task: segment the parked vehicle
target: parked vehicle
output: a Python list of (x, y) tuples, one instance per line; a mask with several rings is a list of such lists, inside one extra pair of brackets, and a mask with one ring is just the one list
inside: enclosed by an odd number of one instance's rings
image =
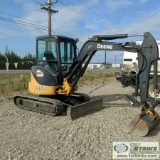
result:
[(115, 74), (116, 80), (120, 81), (122, 77), (122, 72), (120, 71), (115, 71)]
[[(135, 85), (136, 83), (136, 74), (137, 76), (139, 72), (138, 67), (138, 56), (137, 52), (132, 52), (124, 51), (123, 64), (123, 65), (121, 69), (124, 73), (125, 72), (121, 78), (122, 81), (121, 81), (124, 86)], [(154, 73), (154, 69), (153, 64), (150, 69), (149, 85), (148, 92), (148, 93), (150, 97), (154, 97), (155, 91), (153, 85), (154, 87), (153, 77)], [(159, 60), (156, 62), (158, 62), (157, 69), (158, 74), (157, 79), (158, 79), (158, 83), (156, 91), (156, 98), (159, 99), (160, 99), (160, 54), (159, 56)], [(158, 49), (160, 52), (160, 39), (159, 41), (155, 41), (157, 42)], [(136, 45), (141, 45), (142, 43), (142, 41), (138, 41), (137, 40)]]

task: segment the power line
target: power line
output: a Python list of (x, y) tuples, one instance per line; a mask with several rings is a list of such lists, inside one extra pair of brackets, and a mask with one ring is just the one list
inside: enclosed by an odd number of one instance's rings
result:
[[(98, 12), (99, 13), (95, 12), (95, 11), (91, 6), (89, 9), (86, 4), (87, 3), (83, 3), (81, 2), (83, 1), (79, 0), (80, 3), (88, 8), (88, 11), (89, 10), (93, 12), (91, 13), (94, 13), (99, 16), (97, 17), (101, 17), (104, 23), (106, 23), (106, 20), (104, 20), (104, 16), (103, 16)], [(109, 20), (113, 22), (113, 20), (107, 16)], [(118, 31), (119, 29), (119, 27), (117, 26)], [(105, 15), (104, 13), (103, 15)], [(94, 6), (94, 5), (93, 4), (93, 6)]]
[[(38, 29), (49, 31), (48, 30), (46, 26), (45, 28), (34, 26), (34, 24), (27, 24), (26, 22), (13, 20), (13, 19), (2, 17), (0, 17), (0, 21), (1, 20), (13, 23), (22, 25), (35, 28)], [(57, 33), (57, 34), (62, 36), (67, 37), (67, 36), (59, 32), (60, 31), (51, 30), (52, 33)], [(80, 41), (78, 41), (81, 43), (84, 43)]]
[[(39, 27), (36, 29), (40, 28), (44, 28), (46, 29), (42, 29), (48, 31), (47, 26), (41, 25), (38, 24), (40, 23), (34, 24), (37, 23), (30, 20), (25, 18), (26, 19), (23, 18), (23, 20), (25, 20), (32, 22), (32, 23), (25, 22), (20, 20), (16, 20), (9, 18), (1, 17), (1, 20), (5, 19), (3, 20), (6, 21), (13, 21), (11, 20), (16, 21), (20, 21), (16, 23), (20, 24), (20, 22), (25, 23), (26, 23), (26, 26), (28, 24), (36, 26), (34, 27)], [(21, 18), (23, 17), (21, 17), (11, 14), (3, 12), (0, 11), (0, 13), (14, 17), (22, 19)], [(59, 33), (61, 32), (54, 29), (56, 34), (57, 33), (60, 35), (67, 36), (65, 34)]]
[[(51, 0), (48, 0), (48, 3), (44, 3), (46, 4), (44, 5), (42, 5), (41, 9), (44, 10), (46, 10), (48, 13), (48, 35), (51, 35), (50, 31), (51, 29), (51, 13), (57, 13), (58, 11), (51, 9), (51, 5), (59, 2), (58, 0), (54, 1), (56, 2), (51, 2)], [(75, 35), (65, 32), (66, 33), (73, 36)], [(45, 7), (45, 5), (49, 5), (47, 6), (49, 7)], [(62, 35), (62, 34), (61, 33), (61, 35)], [(65, 36), (65, 35), (64, 34), (64, 36)], [(66, 37), (67, 37), (67, 36), (66, 35)]]
[[(79, 18), (82, 19), (82, 15), (81, 17), (80, 14), (77, 13), (77, 10), (75, 10), (72, 8), (70, 7), (72, 6), (67, 6), (64, 2), (60, 1), (58, 2), (60, 3), (67, 8), (64, 8), (68, 11), (67, 14), (69, 14), (73, 16), (74, 15), (74, 16)], [(93, 28), (97, 28), (97, 25), (94, 25), (97, 24), (97, 21), (95, 24), (95, 20), (94, 22), (92, 18), (92, 21), (91, 19), (89, 20), (85, 18), (84, 20), (83, 18), (83, 21), (87, 21), (89, 25), (93, 27)], [(87, 32), (84, 32), (82, 29), (81, 32), (85, 33)], [(73, 13), (74, 11), (74, 14)]]
[[(96, 18), (92, 19), (87, 20), (89, 19), (85, 19), (82, 21), (87, 21), (90, 27), (93, 27), (93, 29), (97, 29), (100, 28), (98, 29), (104, 28), (105, 25), (104, 24), (106, 24), (112, 26), (110, 25), (115, 24), (114, 28), (115, 26), (115, 30), (116, 28), (119, 32), (121, 27), (122, 29), (122, 27), (117, 24), (116, 22), (103, 12), (103, 15), (102, 13), (101, 15), (102, 11), (94, 5), (88, 2), (86, 3), (88, 4), (81, 2), (83, 1), (79, 0), (79, 3), (85, 7), (90, 11), (92, 12), (92, 16), (94, 13), (97, 17), (101, 17), (99, 18), (103, 23), (103, 26), (101, 23), (97, 24), (97, 21), (93, 20)], [(59, 2), (69, 8), (64, 2), (60, 1)], [(75, 14), (76, 13), (75, 15), (77, 16), (77, 11), (74, 11), (72, 8), (72, 12), (73, 10)], [(89, 8), (88, 5), (92, 5), (93, 6)], [(96, 12), (98, 9), (98, 13)], [(78, 17), (80, 17), (79, 15), (78, 13)], [(95, 9), (92, 8), (94, 7)]]
[[(0, 17), (0, 21), (1, 20), (14, 23), (17, 24), (18, 24), (31, 27), (38, 29), (44, 30), (48, 31), (47, 27), (40, 27), (37, 25), (31, 23), (27, 23), (22, 21), (15, 20), (10, 18)], [(53, 31), (52, 29), (52, 33), (53, 32), (60, 34), (58, 31)]]
[(0, 17), (0, 19), (4, 21), (8, 21), (13, 23), (20, 24), (27, 26), (28, 26), (40, 29), (47, 30), (44, 28), (40, 27), (37, 25), (31, 23), (27, 23), (19, 20), (15, 20), (10, 18)]
[(105, 19), (107, 17), (111, 22), (111, 23), (116, 25), (117, 30), (123, 29), (121, 30), (124, 31), (124, 29), (122, 28), (125, 28), (120, 25), (112, 18), (106, 14), (103, 10), (100, 10), (97, 6), (93, 5), (95, 9), (102, 13), (104, 16), (105, 14)]
[[(18, 19), (18, 21), (11, 19), (10, 20), (8, 19), (3, 19), (4, 21), (12, 21), (12, 23), (16, 23), (20, 24), (21, 23), (22, 24), (23, 22), (23, 25), (31, 26), (35, 28), (40, 29), (47, 30), (47, 27), (43, 25), (39, 25), (39, 23), (37, 24), (33, 23), (29, 23), (31, 22), (29, 19), (30, 22), (19, 21)], [(70, 10), (69, 8), (71, 7), (68, 7), (64, 8), (68, 10), (66, 11), (70, 11), (69, 12), (67, 12), (71, 14), (71, 10), (72, 9), (72, 10), (75, 14), (76, 13), (75, 15), (74, 13), (74, 16), (76, 16), (80, 18), (82, 18), (77, 12), (73, 10), (72, 7)], [(6, 13), (2, 12), (0, 12), (0, 13), (15, 17), (20, 18), (21, 18), (21, 17)], [(60, 33), (60, 29), (58, 29), (59, 31), (54, 30), (56, 31), (55, 32), (61, 35), (63, 35), (61, 33), (63, 32)], [(64, 2), (59, 1), (61, 4), (66, 6), (66, 4), (62, 3)], [(87, 33), (82, 30), (80, 31), (85, 33)], [(73, 34), (69, 33), (67, 34), (69, 34), (73, 36)], [(95, 26), (91, 24), (90, 25), (94, 27), (95, 27)], [(1, 19), (2, 21), (2, 18), (5, 18), (3, 17), (1, 17)], [(89, 23), (92, 21), (88, 21)], [(60, 14), (62, 14), (61, 11)], [(92, 23), (94, 24), (96, 22)], [(53, 33), (53, 30), (52, 31)], [(72, 14), (73, 15), (73, 13)]]
[[(32, 22), (32, 23), (27, 22), (29, 23), (25, 22), (26, 23), (33, 26), (34, 25), (35, 27), (41, 28), (45, 28), (46, 31), (46, 26), (42, 25), (39, 25), (39, 23), (37, 24), (34, 23), (33, 25), (33, 23), (33, 21), (30, 21), (31, 20), (25, 18), (26, 20), (31, 22)], [(22, 17), (17, 16), (7, 13), (1, 12), (0, 10), (0, 13), (14, 17), (20, 18)], [(74, 13), (77, 13), (75, 14), (74, 15), (75, 16), (81, 18), (82, 18), (77, 12), (72, 10)], [(73, 16), (73, 13), (71, 14), (71, 10), (68, 8), (70, 7), (66, 7), (67, 11), (69, 11), (68, 13), (70, 14), (71, 16), (72, 14)], [(59, 1), (61, 4), (66, 6), (64, 3), (60, 1)], [(90, 26), (95, 27), (97, 27), (95, 25), (91, 24), (90, 25)], [(70, 33), (66, 33), (73, 36), (74, 36), (74, 35)], [(87, 33), (82, 30), (80, 31), (85, 33)], [(62, 14), (61, 11), (60, 14)], [(91, 22), (89, 21), (88, 21), (89, 23)], [(61, 31), (56, 31), (59, 32)], [(20, 23), (19, 21), (18, 23)], [(59, 28), (58, 30), (60, 30)], [(63, 30), (62, 32), (64, 32)]]
[(36, 0), (32, 0), (35, 2), (39, 4), (41, 4), (43, 3)]
[[(23, 17), (21, 17), (11, 14), (3, 12), (0, 11), (0, 13), (14, 17), (19, 18), (21, 19)], [(24, 20), (26, 20), (32, 22), (31, 24), (35, 23), (33, 24), (36, 25), (39, 27), (40, 26), (41, 27), (45, 27), (46, 29), (46, 26), (42, 25), (37, 24), (39, 23), (35, 24), (37, 22), (34, 22), (28, 19), (24, 18), (23, 19)], [(26, 21), (25, 23), (27, 23)]]

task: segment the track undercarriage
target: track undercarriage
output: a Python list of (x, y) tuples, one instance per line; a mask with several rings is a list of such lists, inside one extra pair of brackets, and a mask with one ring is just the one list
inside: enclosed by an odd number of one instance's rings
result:
[[(71, 107), (72, 109), (74, 106), (74, 111), (75, 113), (75, 108), (80, 105), (82, 105), (83, 109), (83, 113), (85, 113), (91, 110), (92, 110), (92, 106), (88, 108), (87, 107), (90, 102), (90, 99), (88, 95), (81, 93), (77, 93), (66, 97), (57, 95), (59, 96), (46, 97), (31, 95), (18, 95), (14, 97), (14, 102), (17, 107), (23, 109), (45, 114), (55, 116), (55, 115), (59, 115), (63, 113), (63, 111), (67, 110), (69, 107), (72, 111)], [(101, 102), (96, 105), (97, 108), (102, 107), (102, 106)], [(85, 112), (85, 107), (83, 107), (83, 105), (86, 106), (86, 110)], [(93, 103), (97, 101), (97, 100), (93, 101), (91, 102)], [(68, 115), (70, 116), (68, 117), (73, 117), (73, 115)], [(78, 117), (80, 117), (79, 114)], [(79, 106), (78, 109), (79, 111)], [(73, 112), (72, 114), (74, 114)]]

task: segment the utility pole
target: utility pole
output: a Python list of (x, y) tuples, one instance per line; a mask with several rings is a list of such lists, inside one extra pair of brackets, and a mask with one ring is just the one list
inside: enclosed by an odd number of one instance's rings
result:
[(10, 83), (9, 76), (9, 71), (8, 70), (9, 66), (8, 59), (6, 55), (4, 55), (7, 61), (6, 66), (7, 73), (8, 83), (8, 89), (9, 87), (9, 81)]
[[(58, 1), (58, 0), (55, 2), (51, 2), (51, 0), (48, 0), (48, 3), (47, 3), (41, 7), (42, 10), (46, 10), (48, 13), (48, 35), (51, 36), (51, 14), (53, 13), (57, 13), (58, 11), (51, 9), (51, 5), (57, 3)], [(45, 5), (48, 5), (46, 8)]]
[(116, 54), (115, 56), (115, 71), (116, 69)]
[(106, 66), (106, 49), (105, 51), (105, 62), (104, 62)]

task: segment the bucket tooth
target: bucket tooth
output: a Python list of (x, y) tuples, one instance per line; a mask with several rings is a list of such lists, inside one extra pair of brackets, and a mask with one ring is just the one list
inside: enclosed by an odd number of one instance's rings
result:
[(149, 132), (153, 128), (160, 122), (160, 118), (158, 114), (156, 114), (158, 113), (154, 111), (154, 115), (152, 115), (145, 113), (140, 114), (136, 115), (126, 128), (125, 127), (124, 131), (133, 135), (144, 136), (146, 136)]

